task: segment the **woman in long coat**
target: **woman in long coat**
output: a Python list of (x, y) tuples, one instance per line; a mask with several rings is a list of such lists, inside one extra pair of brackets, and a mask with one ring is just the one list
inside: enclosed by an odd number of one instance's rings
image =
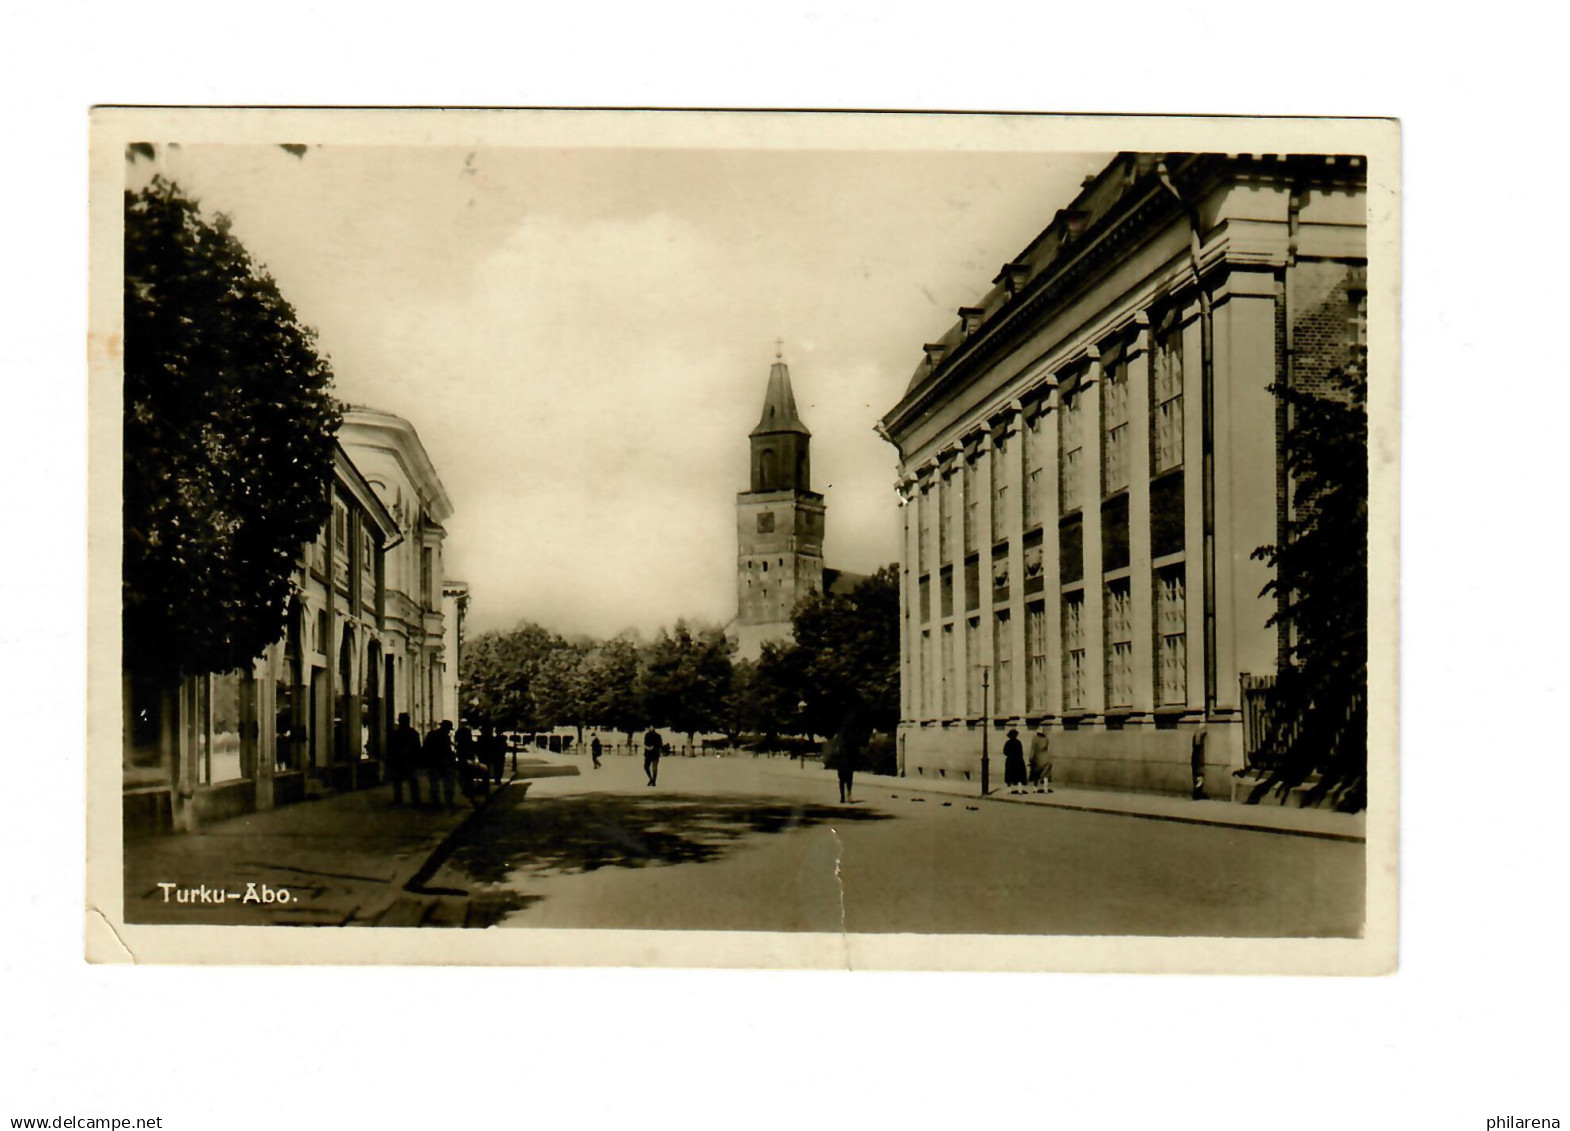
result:
[(1017, 730), (1011, 728), (1003, 749), (1005, 764), (1004, 768), (1005, 784), (1009, 787), (1021, 787), (1027, 784), (1027, 774), (1023, 747), (1019, 739)]

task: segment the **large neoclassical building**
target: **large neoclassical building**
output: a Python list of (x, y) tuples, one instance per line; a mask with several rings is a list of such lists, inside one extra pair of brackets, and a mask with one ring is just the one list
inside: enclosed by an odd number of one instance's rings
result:
[(1361, 357), (1366, 325), (1366, 168), (1357, 156), (1123, 153), (1109, 163), (934, 341), (880, 430), (899, 448), (903, 515), (900, 750), (907, 775), (970, 776), (979, 770), (982, 728), (990, 721), (994, 755), (1006, 729), (1046, 727), (1058, 780), (1119, 788), (1186, 793), (1193, 733), (1204, 724), (1208, 790), (1223, 794), (1244, 756), (1244, 702), (1279, 669), (1287, 641), (1268, 622), (1278, 598), (1260, 594), (1271, 575), (1254, 550), (1281, 541), (1290, 496), (1281, 454), (1287, 411), (1267, 387), (1276, 381), (1322, 386), (1331, 370)]

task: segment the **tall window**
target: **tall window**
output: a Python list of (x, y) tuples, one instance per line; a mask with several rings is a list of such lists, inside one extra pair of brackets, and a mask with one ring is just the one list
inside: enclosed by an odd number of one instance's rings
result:
[(374, 605), (377, 593), (376, 584), (376, 552), (375, 541), (368, 526), (362, 525), (360, 531), (360, 598), (365, 604)]
[(974, 459), (962, 456), (963, 461), (962, 482), (964, 497), (964, 548), (967, 553), (975, 550), (977, 545), (977, 520), (979, 513), (979, 500), (977, 496), (976, 471), (976, 464)]
[(1060, 510), (1065, 513), (1082, 507), (1081, 483), (1080, 479), (1083, 466), (1083, 433), (1080, 391), (1076, 390), (1063, 396), (1060, 417)]
[(1034, 713), (1046, 710), (1047, 695), (1047, 639), (1045, 606), (1043, 602), (1036, 602), (1028, 606), (1026, 614), (1026, 644), (1028, 661), (1027, 674), (1027, 710)]
[(430, 547), (423, 547), (421, 553), (421, 580), (422, 598), (426, 603), (426, 608), (435, 608), (435, 602), (433, 597), (434, 577), (434, 550)]
[(1038, 412), (1030, 422), (1024, 432), (1025, 477), (1024, 524), (1027, 529), (1043, 522), (1044, 501), (1043, 494), (1045, 482), (1044, 463), (1047, 417), (1044, 412)]
[(251, 776), (249, 768), (243, 764), (240, 712), (242, 677), (241, 672), (229, 672), (194, 677), (191, 719), (194, 761), (199, 784), (209, 785)]
[(1133, 704), (1133, 636), (1129, 580), (1108, 583), (1105, 595), (1106, 691), (1108, 707), (1127, 707)]
[(979, 633), (980, 621), (978, 616), (967, 619), (965, 630), (965, 640), (967, 665), (966, 712), (969, 716), (979, 715), (982, 709), (981, 672), (981, 659)]
[(953, 650), (953, 625), (944, 625), (942, 629), (941, 642), (941, 663), (939, 677), (941, 692), (942, 713), (945, 718), (952, 717), (955, 713), (954, 707)]
[(921, 635), (921, 658), (923, 673), (922, 683), (923, 689), (921, 711), (922, 717), (929, 717), (934, 714), (937, 701), (935, 690), (936, 666), (933, 661), (932, 640), (930, 630), (924, 630)]
[(1351, 311), (1348, 323), (1348, 341), (1351, 364), (1361, 367), (1366, 363), (1368, 341), (1367, 328), (1368, 306), (1367, 302), (1366, 267), (1349, 269), (1348, 295)]
[(1064, 595), (1062, 604), (1063, 690), (1063, 705), (1066, 711), (1082, 709), (1084, 705), (1084, 671), (1086, 656), (1083, 621), (1084, 603), (1083, 589)]
[(1158, 705), (1184, 705), (1187, 699), (1186, 615), (1185, 572), (1182, 564), (1158, 571), (1155, 580), (1157, 650), (1156, 665), (1157, 697)]
[(1107, 366), (1101, 397), (1104, 430), (1103, 495), (1110, 495), (1128, 487), (1129, 479), (1129, 416), (1127, 372), (1123, 363), (1119, 361)]
[(351, 577), (350, 570), (349, 514), (347, 508), (335, 499), (333, 506), (333, 581), (336, 586), (344, 590), (348, 589)]
[(1013, 654), (1009, 612), (1005, 610), (996, 614), (994, 626), (994, 701), (996, 715), (1007, 715), (1013, 713), (1012, 694), (1012, 672)]
[(938, 560), (940, 565), (950, 561), (949, 517), (952, 512), (952, 478), (948, 475), (942, 475), (937, 486), (937, 514), (939, 547)]
[(1003, 437), (999, 437), (996, 442), (990, 459), (991, 497), (992, 508), (991, 519), (991, 537), (994, 542), (1001, 540), (1007, 536), (1007, 507), (1009, 503), (1006, 460), (1007, 442)]
[(920, 490), (918, 496), (918, 572), (924, 573), (928, 572), (928, 539), (930, 524), (931, 499), (929, 490)]
[(1152, 440), (1153, 473), (1157, 474), (1182, 465), (1184, 457), (1183, 430), (1183, 368), (1180, 327), (1173, 323), (1157, 336), (1152, 355), (1152, 383), (1153, 417)]

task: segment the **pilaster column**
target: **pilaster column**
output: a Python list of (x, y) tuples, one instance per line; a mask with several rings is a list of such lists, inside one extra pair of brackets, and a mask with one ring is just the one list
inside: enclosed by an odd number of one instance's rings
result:
[(1202, 330), (1198, 315), (1198, 300), (1196, 295), (1185, 314), (1186, 321), (1182, 329), (1182, 347), (1184, 419), (1183, 433), (1185, 589), (1186, 705), (1190, 711), (1203, 711), (1205, 707), (1204, 539), (1203, 428), (1204, 407)]
[(949, 669), (945, 673), (951, 696), (951, 709), (944, 714), (949, 718), (962, 718), (966, 714), (967, 670), (965, 635), (965, 583), (963, 529), (964, 500), (963, 449), (957, 442), (946, 449), (940, 465), (943, 491), (947, 492), (948, 504), (946, 520), (952, 585), (952, 615), (950, 619), (953, 643)]
[(1025, 697), (1027, 658), (1025, 654), (1023, 524), (1025, 481), (1023, 455), (1022, 408), (1016, 400), (1006, 411), (1000, 434), (1004, 440), (1003, 462), (1006, 508), (1002, 529), (1008, 540), (1009, 620), (1010, 654), (1014, 656), (1009, 693), (1010, 717), (1019, 718), (1026, 714)]
[(895, 488), (900, 500), (902, 535), (900, 551), (901, 565), (900, 587), (901, 597), (900, 644), (901, 678), (901, 720), (908, 722), (916, 717), (913, 700), (918, 670), (913, 660), (916, 643), (915, 630), (917, 593), (915, 577), (914, 506), (913, 480), (906, 475), (896, 483)]
[(1155, 702), (1154, 673), (1155, 631), (1153, 621), (1150, 492), (1151, 450), (1150, 427), (1150, 330), (1148, 316), (1142, 311), (1136, 317), (1134, 337), (1125, 356), (1129, 418), (1129, 519), (1130, 593), (1133, 648), (1133, 674), (1132, 711), (1150, 713)]
[(1041, 410), (1047, 414), (1041, 424), (1043, 481), (1041, 508), (1043, 528), (1043, 595), (1045, 606), (1047, 645), (1046, 712), (1056, 718), (1062, 714), (1062, 665), (1063, 661), (1060, 520), (1060, 427), (1061, 418), (1059, 390), (1054, 386)]
[[(993, 457), (992, 433), (984, 431), (978, 444), (975, 477), (978, 507), (975, 521), (978, 562), (978, 643), (980, 656), (974, 661), (991, 669), (994, 665), (993, 647), (992, 552), (992, 493), (990, 489)], [(995, 697), (995, 670), (989, 677), (989, 689), (985, 694), (982, 706), (989, 720), (994, 713)]]
[(936, 464), (929, 461), (918, 470), (918, 489), (921, 495), (919, 505), (926, 517), (926, 529), (923, 534), (919, 520), (917, 535), (925, 544), (928, 603), (926, 620), (921, 622), (918, 593), (918, 617), (921, 643), (918, 647), (921, 669), (921, 702), (920, 717), (926, 721), (940, 716), (939, 690), (939, 649), (938, 628), (940, 605), (940, 580), (937, 534)]
[(1082, 498), (1084, 603), (1083, 616), (1086, 660), (1084, 710), (1096, 714), (1104, 713), (1106, 686), (1104, 604), (1104, 582), (1102, 576), (1102, 524), (1101, 520), (1103, 425), (1100, 405), (1102, 368), (1099, 349), (1091, 346), (1088, 366), (1080, 381), (1080, 407), (1083, 435), (1081, 485)]

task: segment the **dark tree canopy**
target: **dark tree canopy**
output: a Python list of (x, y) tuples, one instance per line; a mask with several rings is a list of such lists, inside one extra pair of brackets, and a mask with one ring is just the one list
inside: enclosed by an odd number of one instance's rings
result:
[(672, 632), (663, 631), (647, 650), (639, 681), (640, 700), (650, 722), (688, 734), (690, 743), (694, 734), (724, 726), (728, 698), (732, 690), (732, 644), (718, 628), (694, 632), (680, 620)]
[(897, 566), (887, 565), (862, 581), (848, 595), (813, 594), (799, 606), (793, 619), (795, 643), (790, 660), (807, 706), (808, 722), (815, 733), (833, 736), (850, 720), (859, 728), (893, 733), (899, 721), (899, 595)]
[(1292, 635), (1287, 667), (1280, 673), (1263, 756), (1274, 766), (1270, 779), (1255, 791), (1255, 801), (1276, 787), (1294, 787), (1319, 774), (1309, 799), (1327, 797), (1339, 808), (1357, 810), (1366, 805), (1367, 749), (1367, 637), (1368, 443), (1365, 373), (1356, 366), (1331, 376), (1334, 391), (1327, 395), (1277, 384), (1271, 390), (1291, 406), (1295, 419), (1287, 441), (1286, 461), (1293, 480), (1294, 518), (1289, 522), (1285, 545), (1263, 547), (1254, 553), (1274, 567), (1275, 577), (1263, 591), (1284, 594), (1284, 607), (1267, 623), (1288, 625)]
[(295, 560), (303, 545), (316, 536), (328, 514), (334, 439), (342, 412), (332, 396), (332, 370), (272, 278), (252, 261), (221, 215), (208, 219), (176, 185), (158, 176), (146, 189), (125, 195), (124, 477), (123, 647), (128, 667), (169, 677), (235, 669), (259, 654), (282, 633)]

